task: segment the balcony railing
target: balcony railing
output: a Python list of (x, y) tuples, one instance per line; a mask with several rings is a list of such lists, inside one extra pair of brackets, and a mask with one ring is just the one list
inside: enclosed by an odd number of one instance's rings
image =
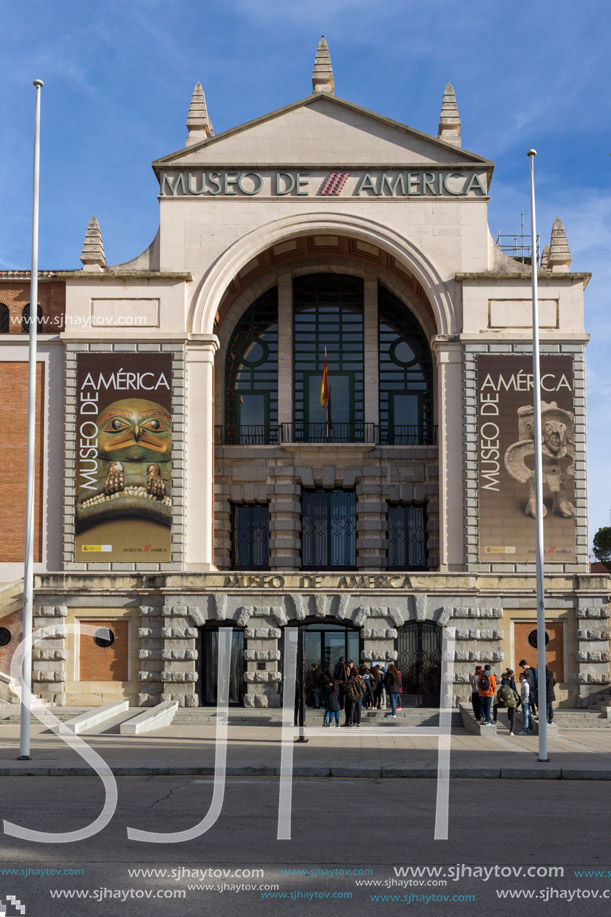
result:
[(300, 443), (315, 444), (359, 443), (389, 446), (417, 446), (437, 444), (437, 428), (432, 425), (380, 425), (369, 423), (334, 423), (330, 429), (323, 423), (299, 423), (291, 423), (256, 425), (219, 425), (215, 427), (215, 445), (275, 445)]

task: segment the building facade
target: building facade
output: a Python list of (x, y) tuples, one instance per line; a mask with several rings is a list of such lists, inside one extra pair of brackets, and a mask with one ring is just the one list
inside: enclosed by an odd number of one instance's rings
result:
[[(493, 163), (463, 149), (454, 90), (446, 86), (436, 138), (337, 98), (325, 40), (318, 47), (310, 97), (215, 136), (200, 84), (193, 93), (185, 148), (152, 163), (159, 182), (160, 226), (151, 247), (132, 261), (109, 267), (95, 217), (86, 231), (81, 270), (42, 273), (40, 281), (35, 625), (56, 628), (34, 651), (34, 690), (54, 704), (99, 704), (126, 697), (141, 707), (176, 698), (182, 706), (215, 705), (217, 631), (233, 627), (231, 701), (249, 708), (281, 705), (282, 629), (292, 623), (304, 629), (306, 660), (331, 668), (340, 655), (369, 663), (396, 661), (403, 673), (406, 705), (438, 703), (442, 627), (456, 627), (455, 698), (467, 698), (473, 665), (489, 661), (497, 672), (536, 654), (533, 480), (531, 252), (491, 239), (487, 218)], [(590, 574), (587, 532), (584, 290), (590, 275), (574, 273), (564, 228), (557, 219), (538, 266), (541, 316), (548, 658), (563, 707), (594, 704), (610, 685), (607, 576)], [(0, 668), (5, 671), (20, 637), (29, 275), (3, 271), (0, 275), (0, 428), (10, 458), (0, 481), (2, 532), (0, 539)], [(80, 632), (83, 623), (101, 628), (95, 639)]]

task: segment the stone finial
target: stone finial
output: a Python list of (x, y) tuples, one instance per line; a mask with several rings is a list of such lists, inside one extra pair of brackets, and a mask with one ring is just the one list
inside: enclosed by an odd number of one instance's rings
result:
[(89, 270), (100, 270), (106, 267), (105, 253), (103, 243), (100, 227), (96, 217), (92, 216), (87, 228), (84, 240), (80, 259), (83, 265)]
[(313, 92), (334, 92), (334, 78), (328, 46), (325, 38), (322, 36), (317, 48), (312, 77)]
[(556, 217), (552, 229), (548, 260), (548, 268), (555, 272), (560, 272), (569, 268), (572, 260), (564, 227), (559, 217)]
[(438, 132), (438, 139), (448, 142), (460, 147), (461, 143), (460, 133), (461, 123), (456, 101), (455, 91), (451, 83), (448, 83), (445, 88), (442, 102)]
[(195, 86), (192, 96), (186, 123), (187, 128), (189, 133), (187, 139), (187, 145), (199, 142), (209, 137), (213, 136), (214, 133), (211, 121), (208, 114), (205, 96), (201, 83), (199, 81)]
[(550, 246), (546, 245), (543, 249), (541, 257), (541, 268), (545, 270), (549, 270), (549, 260)]

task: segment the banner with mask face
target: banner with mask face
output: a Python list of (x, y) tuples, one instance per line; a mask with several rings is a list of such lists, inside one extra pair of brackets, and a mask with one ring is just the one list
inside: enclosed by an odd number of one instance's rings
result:
[[(480, 562), (513, 563), (535, 562), (534, 424), (532, 358), (528, 356), (511, 356), (484, 354), (477, 356), (478, 472), (479, 556)], [(545, 563), (574, 563), (576, 559), (576, 529), (574, 497), (574, 394), (572, 357), (564, 355), (552, 356), (541, 356), (541, 382)]]
[(75, 560), (81, 562), (156, 562), (171, 560), (172, 481), (171, 476), (172, 421), (171, 410), (171, 354), (83, 353), (77, 356), (77, 480)]

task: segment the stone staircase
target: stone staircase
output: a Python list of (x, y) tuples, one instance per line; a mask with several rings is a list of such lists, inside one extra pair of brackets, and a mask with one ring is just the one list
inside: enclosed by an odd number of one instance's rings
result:
[[(425, 708), (406, 708), (397, 712), (396, 720), (385, 717), (388, 711), (364, 711), (361, 718), (362, 727), (432, 726), (436, 728), (439, 724), (439, 714), (435, 709)], [(282, 718), (282, 708), (253, 708), (231, 707), (229, 711), (229, 726), (280, 726)], [(172, 726), (214, 726), (217, 720), (216, 710), (212, 707), (188, 708), (178, 708)], [(307, 707), (305, 726), (322, 726), (324, 710)], [(454, 709), (451, 722), (452, 728), (461, 726), (460, 712)], [(340, 723), (344, 723), (344, 714), (340, 711)]]
[(11, 583), (0, 584), (0, 620), (4, 617), (18, 610), (23, 608), (23, 602), (24, 598), (23, 591), (23, 580), (18, 580)]

